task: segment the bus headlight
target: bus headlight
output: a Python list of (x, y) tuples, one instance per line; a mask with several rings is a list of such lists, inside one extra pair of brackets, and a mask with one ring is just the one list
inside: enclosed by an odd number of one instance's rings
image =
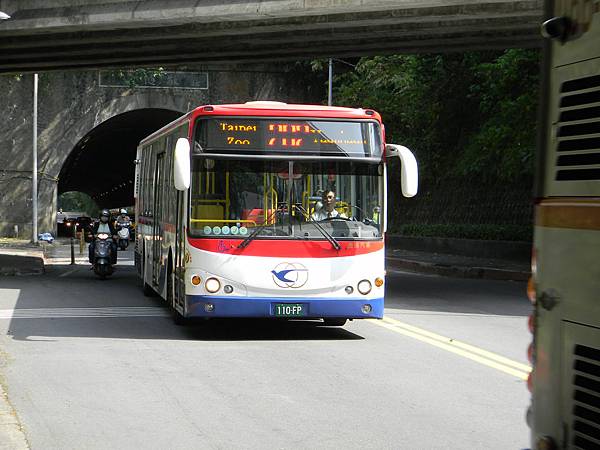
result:
[(216, 293), (221, 288), (221, 284), (219, 280), (215, 278), (208, 278), (205, 283), (205, 289), (210, 293)]
[(363, 280), (358, 283), (357, 288), (360, 293), (364, 295), (366, 295), (371, 291), (372, 287), (371, 282), (368, 280)]

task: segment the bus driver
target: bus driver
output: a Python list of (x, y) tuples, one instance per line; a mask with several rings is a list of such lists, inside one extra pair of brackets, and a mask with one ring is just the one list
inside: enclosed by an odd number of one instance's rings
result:
[(322, 207), (314, 212), (311, 216), (313, 220), (318, 221), (326, 220), (326, 219), (338, 217), (343, 218), (348, 218), (343, 214), (339, 213), (335, 208), (336, 200), (336, 195), (335, 191), (331, 190), (325, 190), (322, 194)]

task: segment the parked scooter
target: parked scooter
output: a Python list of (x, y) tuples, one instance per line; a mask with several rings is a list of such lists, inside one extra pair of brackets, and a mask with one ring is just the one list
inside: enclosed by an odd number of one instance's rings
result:
[(117, 225), (118, 231), (117, 230), (118, 238), (118, 245), (121, 250), (125, 250), (128, 247), (130, 239), (130, 228), (131, 222), (125, 222)]
[(112, 274), (114, 269), (112, 264), (113, 258), (112, 251), (112, 236), (106, 233), (99, 233), (96, 237), (93, 258), (93, 268), (95, 273), (102, 279), (104, 279)]

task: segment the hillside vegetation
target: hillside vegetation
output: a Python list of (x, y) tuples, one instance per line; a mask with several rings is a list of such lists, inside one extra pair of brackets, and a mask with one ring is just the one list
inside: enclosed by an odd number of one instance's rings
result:
[[(397, 189), (390, 188), (390, 231), (409, 235), (442, 236), (493, 239), (526, 240), (531, 238), (533, 166), (535, 147), (539, 76), (539, 52), (535, 50), (513, 49), (502, 52), (472, 52), (460, 54), (379, 56), (359, 59), (351, 70), (347, 64), (335, 63), (345, 72), (334, 78), (334, 104), (375, 109), (382, 114), (386, 128), (386, 141), (406, 145), (414, 151), (420, 166), (420, 194), (414, 199), (399, 198)], [(398, 172), (392, 163), (389, 183), (399, 185)]]

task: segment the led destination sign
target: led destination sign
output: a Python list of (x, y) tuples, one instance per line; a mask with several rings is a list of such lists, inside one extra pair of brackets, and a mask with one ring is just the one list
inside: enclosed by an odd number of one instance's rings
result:
[(218, 118), (201, 120), (197, 126), (196, 139), (202, 151), (211, 153), (270, 154), (297, 154), (364, 157), (380, 156), (381, 152), (378, 126), (373, 122), (328, 121), (324, 120), (254, 119)]

